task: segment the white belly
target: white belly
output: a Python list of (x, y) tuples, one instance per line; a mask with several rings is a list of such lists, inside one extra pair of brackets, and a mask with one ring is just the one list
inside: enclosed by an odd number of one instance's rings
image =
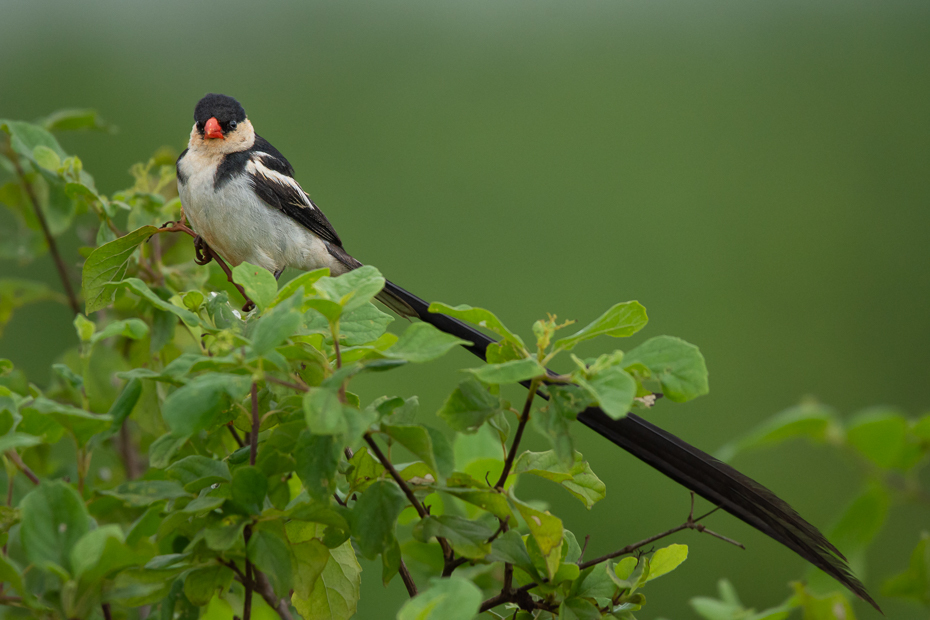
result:
[[(334, 259), (327, 250), (325, 242), (289, 217), (260, 200), (253, 192), (246, 176), (228, 182), (215, 192), (212, 167), (205, 167), (207, 172), (188, 175), (186, 184), (179, 184), (179, 193), (185, 213), (194, 230), (233, 267), (245, 261), (275, 272), (288, 266), (306, 270), (333, 266)], [(189, 170), (182, 159), (182, 172)]]

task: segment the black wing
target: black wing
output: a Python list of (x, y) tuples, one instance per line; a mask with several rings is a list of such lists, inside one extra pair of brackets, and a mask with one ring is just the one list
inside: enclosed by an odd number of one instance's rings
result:
[(293, 177), (293, 168), (280, 152), (264, 139), (256, 135), (255, 144), (247, 153), (253, 165), (249, 170), (249, 176), (252, 188), (259, 197), (270, 206), (281, 211), (327, 242), (342, 247), (341, 239), (323, 213), (310, 199)]

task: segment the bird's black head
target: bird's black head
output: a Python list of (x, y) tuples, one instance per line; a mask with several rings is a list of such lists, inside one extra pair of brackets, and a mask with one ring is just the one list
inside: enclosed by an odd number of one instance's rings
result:
[(225, 95), (211, 93), (202, 98), (195, 107), (194, 116), (198, 132), (208, 138), (222, 138), (229, 132), (235, 130), (238, 124), (246, 121), (246, 114), (240, 103), (233, 98)]

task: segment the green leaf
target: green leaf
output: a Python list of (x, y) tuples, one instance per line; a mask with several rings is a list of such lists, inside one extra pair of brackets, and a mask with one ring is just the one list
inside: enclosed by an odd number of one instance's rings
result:
[(452, 515), (443, 515), (439, 516), (428, 516), (417, 522), (413, 529), (413, 537), (422, 542), (428, 542), (432, 537), (449, 539), (458, 554), (471, 559), (482, 559), (491, 551), (491, 544), (486, 541), (495, 533), (486, 526), (478, 522)]
[(597, 607), (589, 601), (579, 598), (571, 597), (562, 601), (559, 607), (559, 620), (599, 620), (602, 616)]
[(606, 485), (596, 476), (580, 453), (575, 452), (572, 467), (565, 467), (554, 451), (550, 450), (545, 452), (525, 452), (517, 459), (513, 470), (514, 474), (529, 473), (556, 482), (584, 503), (589, 510), (598, 501), (606, 497)]
[(268, 578), (277, 596), (283, 598), (287, 596), (292, 587), (294, 579), (290, 551), (287, 543), (280, 535), (269, 529), (262, 528), (254, 530), (249, 540), (246, 551), (247, 556)]
[(303, 407), (308, 427), (312, 433), (320, 435), (337, 435), (347, 432), (349, 428), (346, 419), (346, 408), (340, 401), (336, 390), (324, 388), (312, 388), (303, 396)]
[(427, 589), (405, 603), (401, 608), (397, 616), (398, 620), (470, 620), (477, 615), (482, 601), (482, 594), (478, 587), (465, 578), (453, 575), (447, 578), (432, 578)]
[(4, 554), (0, 554), (0, 583), (6, 583), (11, 585), (15, 591), (21, 595), (27, 595), (28, 591), (24, 587), (23, 583), (22, 572), (13, 560), (12, 560)]
[(617, 304), (608, 310), (596, 320), (571, 336), (557, 340), (553, 344), (553, 350), (572, 350), (578, 343), (604, 335), (614, 337), (627, 337), (633, 335), (645, 326), (648, 321), (645, 308), (636, 301), (632, 301)]
[(384, 352), (385, 356), (394, 359), (399, 359), (415, 363), (422, 363), (437, 359), (456, 346), (470, 343), (445, 333), (425, 322), (417, 322), (409, 325), (403, 334), (395, 344)]
[(100, 494), (115, 497), (130, 506), (148, 506), (158, 501), (191, 496), (177, 482), (164, 480), (137, 480), (126, 482), (111, 490), (98, 491)]
[(585, 389), (607, 415), (614, 419), (619, 419), (626, 416), (632, 406), (637, 390), (636, 380), (625, 371), (618, 367), (607, 367), (594, 375), (587, 378), (575, 377), (576, 383)]
[(49, 131), (64, 131), (89, 130), (113, 132), (114, 128), (100, 117), (97, 111), (92, 109), (65, 109), (54, 112), (44, 119), (43, 124), (44, 128)]
[(908, 569), (886, 580), (882, 587), (882, 594), (886, 596), (911, 599), (916, 601), (926, 606), (930, 606), (930, 534), (924, 532), (911, 555)]
[(81, 497), (70, 485), (60, 481), (44, 481), (25, 496), (20, 502), (21, 518), (20, 539), (26, 556), (30, 562), (40, 567), (51, 564), (71, 572), (70, 552), (77, 542), (90, 530), (91, 521)]
[(546, 563), (547, 575), (550, 579), (554, 576), (561, 560), (561, 548), (564, 530), (561, 520), (547, 512), (540, 511), (516, 499), (511, 493), (510, 498), (511, 504), (518, 510), (525, 521)]
[(577, 580), (573, 583), (569, 595), (580, 598), (608, 598), (612, 597), (616, 589), (613, 582), (609, 577), (603, 565), (596, 565), (588, 568), (581, 572)]
[(546, 376), (546, 369), (540, 365), (536, 359), (529, 358), (496, 364), (490, 364), (477, 368), (464, 370), (470, 372), (480, 381), (487, 384), (506, 384), (515, 383), (541, 376)]
[(542, 576), (538, 572), (530, 556), (523, 539), (517, 531), (512, 529), (500, 535), (492, 543), (492, 551), (488, 558), (490, 560), (510, 563), (526, 572), (536, 580), (541, 580)]
[(304, 318), (288, 304), (283, 304), (270, 312), (262, 316), (257, 323), (251, 335), (253, 353), (259, 356), (263, 355), (281, 344), (295, 333), (301, 326)]
[(165, 399), (162, 409), (163, 417), (175, 436), (187, 436), (210, 427), (216, 420), (218, 414), (226, 408), (231, 400), (242, 399), (249, 390), (251, 382), (248, 376), (219, 373), (212, 373), (198, 376), (182, 387), (174, 391)]
[(624, 355), (622, 367), (627, 368), (635, 364), (642, 364), (648, 368), (654, 377), (660, 381), (665, 396), (675, 402), (683, 402), (708, 393), (709, 389), (706, 365), (703, 357), (697, 347), (680, 339), (668, 336), (659, 336), (648, 340)]
[(797, 437), (805, 437), (819, 443), (825, 442), (829, 435), (839, 433), (839, 424), (836, 414), (832, 409), (816, 403), (806, 403), (788, 409), (777, 414), (749, 433), (746, 437), (725, 445), (717, 451), (716, 458), (728, 462), (738, 454), (746, 451), (774, 445), (786, 440)]
[(261, 267), (244, 262), (232, 269), (233, 278), (235, 282), (243, 287), (248, 295), (261, 311), (266, 310), (275, 298), (277, 293), (277, 282), (272, 273)]
[(310, 496), (315, 499), (321, 500), (330, 496), (336, 490), (335, 481), (341, 448), (335, 437), (331, 435), (313, 435), (309, 430), (305, 429), (299, 435), (294, 451), (296, 462), (295, 474), (299, 477)]
[(905, 417), (899, 413), (882, 408), (872, 408), (859, 413), (851, 420), (847, 429), (847, 442), (864, 456), (882, 468), (906, 469), (908, 465), (916, 464), (916, 459), (907, 458), (908, 446), (907, 436), (909, 424)]
[(228, 567), (218, 565), (193, 570), (185, 576), (183, 588), (184, 596), (194, 605), (200, 607), (207, 605), (215, 596), (224, 594), (228, 588), (234, 575)]
[(92, 338), (96, 329), (96, 325), (81, 314), (77, 314), (74, 319), (73, 322), (78, 338), (83, 342), (89, 342)]
[(486, 309), (462, 305), (454, 307), (438, 302), (434, 302), (429, 307), (429, 313), (441, 313), (451, 317), (470, 322), (474, 324), (488, 329), (505, 339), (525, 348), (523, 341), (519, 336), (510, 330), (492, 313)]
[(355, 615), (360, 594), (360, 574), (362, 569), (358, 563), (352, 543), (348, 541), (338, 547), (329, 551), (329, 557), (318, 577), (307, 591), (296, 588), (291, 600), (297, 610), (305, 620), (347, 620)]
[(0, 437), (0, 454), (4, 453), (9, 450), (31, 447), (43, 443), (42, 439), (33, 435), (19, 432), (9, 432)]
[(104, 438), (111, 436), (119, 431), (125, 421), (131, 413), (137, 404), (142, 393), (142, 382), (138, 379), (132, 379), (127, 382), (119, 396), (110, 408), (108, 414), (112, 420), (109, 430), (105, 433)]
[(113, 572), (133, 566), (143, 565), (151, 558), (150, 554), (132, 551), (125, 545), (122, 530), (119, 525), (109, 524), (88, 532), (81, 537), (71, 550), (71, 561), (75, 577), (89, 583), (94, 583)]
[(69, 431), (82, 446), (87, 443), (93, 435), (107, 430), (112, 424), (111, 418), (106, 415), (97, 415), (78, 408), (53, 401), (44, 397), (38, 397), (23, 412), (25, 418), (27, 410), (33, 410), (53, 418), (56, 422)]
[(264, 500), (268, 490), (268, 479), (256, 466), (244, 466), (237, 468), (233, 474), (231, 489), (232, 493), (232, 499), (246, 510), (253, 514), (258, 514), (262, 512), (264, 504)]
[(149, 448), (149, 465), (154, 468), (161, 469), (166, 468), (177, 451), (190, 438), (186, 435), (180, 436), (176, 436), (171, 433), (167, 433), (154, 441)]
[(575, 385), (549, 385), (550, 400), (549, 405), (543, 408), (533, 416), (533, 424), (539, 432), (548, 438), (556, 454), (563, 464), (571, 464), (573, 460), (574, 449), (570, 429), (571, 423), (575, 421), (578, 414), (591, 404), (591, 398), (587, 391)]
[(139, 340), (145, 337), (149, 331), (148, 325), (143, 321), (136, 318), (112, 322), (99, 332), (93, 334), (89, 340), (93, 343), (115, 336), (122, 336), (134, 340)]
[(444, 478), (450, 468), (444, 467), (440, 468), (435, 455), (431, 436), (426, 427), (415, 425), (394, 425), (382, 424), (381, 431), (405, 447), (425, 463), (435, 472)]
[(357, 501), (351, 513), (352, 534), (363, 556), (372, 559), (392, 545), (395, 539), (394, 530), (397, 518), (406, 503), (406, 499), (402, 491), (394, 482), (379, 479), (368, 487)]
[(33, 149), (32, 160), (41, 167), (56, 173), (61, 165), (61, 159), (57, 153), (49, 147), (42, 145), (38, 145)]
[(204, 531), (204, 540), (209, 548), (218, 551), (225, 551), (232, 548), (243, 540), (243, 533), (245, 526), (250, 522), (247, 518), (240, 515), (228, 515), (208, 526)]
[(41, 145), (50, 149), (62, 159), (67, 158), (66, 154), (53, 135), (43, 128), (28, 122), (0, 119), (0, 128), (11, 136), (11, 145), (14, 151), (31, 160), (36, 147)]
[(843, 593), (836, 591), (822, 597), (814, 595), (801, 582), (795, 582), (791, 585), (795, 588), (795, 599), (801, 609), (804, 620), (833, 620), (837, 618), (854, 620), (855, 616), (852, 606)]
[(279, 304), (295, 295), (298, 290), (303, 286), (305, 294), (314, 292), (313, 284), (322, 277), (330, 275), (328, 268), (322, 268), (311, 271), (302, 273), (281, 286), (269, 308), (273, 308)]
[(650, 569), (646, 582), (650, 581), (671, 572), (687, 559), (688, 553), (688, 545), (674, 544), (667, 547), (658, 549), (652, 556), (650, 560)]
[(165, 471), (168, 476), (177, 480), (183, 485), (185, 490), (192, 493), (196, 493), (206, 487), (217, 483), (228, 482), (232, 479), (226, 462), (216, 460), (200, 455), (192, 455), (179, 460), (171, 464)]
[(374, 342), (384, 335), (388, 325), (395, 320), (392, 316), (383, 312), (370, 303), (343, 314), (340, 319), (339, 328), (340, 338), (349, 346), (363, 345)]
[[(154, 293), (143, 281), (136, 278), (128, 278), (107, 286), (107, 288), (126, 288), (138, 295), (148, 303), (159, 310), (170, 312), (178, 317), (189, 327), (195, 327), (208, 328), (209, 326), (205, 323), (195, 314), (186, 309), (164, 300)], [(112, 295), (104, 305), (108, 304), (112, 299)]]
[(366, 265), (337, 277), (321, 277), (314, 285), (316, 289), (325, 299), (339, 304), (342, 308), (342, 313), (347, 313), (363, 306), (372, 300), (384, 288), (385, 280), (378, 270), (370, 265)]
[(105, 307), (112, 303), (115, 291), (106, 284), (119, 281), (124, 277), (131, 257), (137, 247), (157, 232), (156, 226), (144, 226), (100, 247), (93, 251), (84, 264), (82, 272), (82, 286), (85, 303), (85, 312), (89, 314)]
[(486, 511), (503, 520), (510, 519), (512, 525), (516, 523), (515, 519), (505, 496), (493, 489), (476, 481), (466, 474), (457, 472), (448, 478), (446, 487), (436, 487), (436, 488)]
[(462, 432), (473, 432), (495, 415), (502, 410), (500, 397), (491, 394), (485, 385), (473, 378), (469, 378), (459, 384), (455, 391), (449, 396), (437, 414), (441, 418), (454, 430)]

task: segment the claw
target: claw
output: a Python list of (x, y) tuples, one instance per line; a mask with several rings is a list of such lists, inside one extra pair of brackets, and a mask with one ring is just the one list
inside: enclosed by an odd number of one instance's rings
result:
[(195, 263), (202, 266), (207, 264), (212, 261), (212, 255), (208, 245), (199, 234), (194, 238), (195, 259)]

